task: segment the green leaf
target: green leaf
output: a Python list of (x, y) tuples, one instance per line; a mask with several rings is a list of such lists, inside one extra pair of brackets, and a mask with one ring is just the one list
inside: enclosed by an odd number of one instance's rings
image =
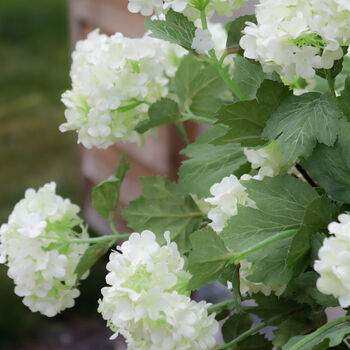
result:
[(119, 162), (116, 174), (110, 177), (99, 184), (93, 189), (92, 194), (92, 203), (95, 210), (100, 215), (109, 222), (113, 222), (115, 213), (119, 203), (120, 191), (122, 183), (128, 170), (130, 165), (126, 161), (125, 154), (124, 152)]
[(190, 240), (192, 245), (192, 249), (189, 256), (189, 263), (188, 268), (192, 276), (188, 286), (190, 290), (198, 289), (208, 283), (217, 280), (219, 276), (226, 264), (232, 257), (232, 253), (226, 248), (224, 243), (220, 236), (210, 228), (207, 230), (203, 230), (197, 231), (190, 235)]
[(242, 33), (243, 30), (246, 26), (246, 22), (250, 22), (257, 23), (256, 16), (254, 15), (245, 15), (239, 17), (232, 21), (227, 24), (228, 29), (228, 35), (226, 45), (227, 48), (237, 47), (243, 34)]
[(292, 162), (299, 157), (309, 157), (316, 145), (317, 141), (331, 147), (335, 143), (339, 130), (339, 119), (343, 116), (331, 94), (327, 93), (322, 95), (318, 93), (308, 93), (301, 96), (291, 96), (286, 99), (275, 112), (268, 121), (263, 133), (263, 137), (267, 139), (272, 140), (279, 136), (278, 140), (280, 147), (279, 147), (284, 157), (283, 164)]
[(341, 120), (340, 125), (340, 130), (338, 138), (338, 145), (342, 158), (346, 164), (347, 167), (350, 168), (350, 122), (344, 121), (346, 120)]
[(175, 75), (175, 84), (176, 92), (182, 105), (190, 109), (192, 113), (201, 116), (213, 118), (222, 103), (220, 98), (227, 89), (226, 85), (218, 73), (216, 68), (195, 58), (194, 56), (189, 54), (182, 61)]
[[(348, 321), (341, 324), (335, 325), (337, 326), (332, 327), (319, 335), (314, 339), (310, 341), (303, 345), (297, 347), (298, 350), (324, 350), (339, 345), (343, 340), (346, 337), (350, 334), (350, 322)], [(282, 348), (282, 350), (290, 350), (300, 342), (304, 340), (306, 337), (310, 337), (312, 335), (316, 332), (309, 334), (305, 336), (299, 336), (291, 338)]]
[(226, 320), (222, 327), (222, 333), (225, 343), (227, 343), (238, 337), (241, 334), (246, 331), (250, 329), (253, 323), (253, 320), (251, 316), (247, 313), (243, 314), (234, 314), (229, 318)]
[(171, 124), (179, 122), (181, 116), (178, 105), (176, 102), (168, 98), (162, 98), (162, 99), (152, 104), (149, 109), (148, 112), (149, 119), (140, 122), (135, 128), (136, 132), (143, 133), (147, 131), (152, 128), (167, 124)]
[(189, 50), (193, 50), (191, 48), (196, 28), (194, 24), (190, 21), (182, 14), (169, 9), (166, 15), (166, 20), (152, 20), (148, 18), (145, 19), (145, 29), (151, 31), (150, 36), (159, 39), (171, 42), (172, 43), (177, 44)]
[(210, 187), (214, 184), (221, 181), (223, 177), (227, 176), (231, 174), (241, 175), (241, 169), (247, 162), (242, 147), (238, 144), (228, 144), (220, 146), (215, 146), (208, 143), (213, 139), (226, 132), (222, 127), (215, 127), (210, 129), (196, 139), (195, 143), (188, 146), (182, 153), (192, 158), (183, 162), (179, 172), (179, 186), (183, 192), (196, 194), (200, 198), (210, 196)]
[(243, 146), (251, 147), (267, 143), (260, 138), (267, 121), (271, 115), (278, 107), (283, 99), (284, 99), (290, 94), (289, 89), (282, 84), (271, 80), (264, 80), (257, 92), (256, 99), (249, 101), (241, 101), (222, 106), (217, 115), (218, 119), (217, 123), (224, 124), (229, 127), (228, 131), (222, 136), (215, 140), (213, 144), (239, 143)]
[(341, 94), (341, 96), (337, 97), (337, 101), (339, 106), (343, 113), (350, 122), (350, 76), (348, 76), (345, 81), (345, 85), (344, 89)]
[(77, 276), (77, 281), (79, 281), (84, 274), (96, 263), (98, 259), (102, 257), (113, 245), (115, 243), (112, 239), (111, 241), (102, 241), (92, 245), (90, 245), (81, 258), (74, 272)]
[(319, 309), (320, 305), (324, 307), (334, 307), (339, 305), (338, 301), (334, 297), (330, 295), (326, 295), (318, 291), (316, 284), (318, 278), (318, 274), (313, 271), (309, 271), (300, 275), (294, 279), (292, 281), (285, 292), (284, 296), (290, 297), (296, 300), (300, 303), (304, 303), (310, 305), (314, 309)]
[(337, 144), (335, 147), (328, 147), (324, 145), (318, 145), (310, 157), (302, 162), (302, 165), (313, 179), (319, 183), (333, 199), (344, 202), (350, 203), (350, 168), (348, 165), (349, 160), (344, 158), (340, 148)]
[(325, 233), (318, 232), (318, 233), (313, 234), (310, 239), (311, 247), (310, 261), (310, 265), (313, 266), (314, 265), (314, 261), (318, 259), (318, 253), (320, 248), (322, 247), (324, 239), (327, 237)]
[(181, 252), (186, 252), (189, 248), (189, 234), (198, 229), (201, 223), (203, 215), (193, 200), (189, 195), (182, 195), (178, 189), (178, 185), (169, 181), (166, 177), (156, 176), (141, 179), (144, 195), (134, 201), (130, 202), (129, 207), (123, 208), (122, 212), (124, 219), (128, 222), (128, 226), (138, 232), (145, 230), (152, 230), (156, 235), (159, 243), (165, 243), (164, 236), (164, 231), (170, 231), (171, 239), (177, 243)]
[(262, 70), (261, 66), (257, 63), (249, 60), (241, 56), (238, 55), (233, 58), (234, 64), (233, 77), (232, 79), (235, 84), (242, 93), (243, 93), (247, 100), (255, 99), (257, 91), (261, 84), (265, 78), (265, 74)]
[[(262, 181), (252, 180), (241, 183), (246, 187), (249, 198), (255, 201), (257, 208), (239, 207), (237, 215), (231, 218), (221, 234), (226, 246), (236, 253), (245, 251), (279, 232), (300, 228), (302, 224), (306, 209), (309, 203), (319, 196), (317, 192), (307, 184), (288, 175), (272, 177), (265, 177)], [(293, 237), (289, 236), (279, 240), (255, 252), (251, 253), (246, 256), (247, 260), (254, 263), (255, 268), (252, 274), (247, 278), (254, 282), (261, 282), (273, 287), (277, 286), (281, 286), (289, 282), (292, 276), (292, 268), (286, 265), (286, 261)]]

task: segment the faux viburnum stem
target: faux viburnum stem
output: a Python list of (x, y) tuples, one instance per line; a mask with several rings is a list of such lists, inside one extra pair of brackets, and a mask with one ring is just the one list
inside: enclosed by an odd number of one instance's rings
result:
[(313, 187), (319, 187), (316, 184), (308, 174), (304, 168), (299, 164), (295, 164), (297, 165), (295, 166), (297, 170), (301, 173), (305, 180)]
[[(211, 62), (217, 69), (221, 77), (225, 82), (226, 84), (235, 95), (241, 100), (248, 100), (245, 96), (231, 79), (227, 72), (222, 65), (223, 61), (218, 61), (214, 48), (208, 51), (208, 52), (211, 58)], [(205, 31), (206, 30), (208, 29), (207, 18), (206, 19), (205, 9), (201, 11), (201, 17), (202, 27)]]
[(332, 76), (332, 73), (330, 69), (326, 69), (328, 70), (325, 70), (326, 75), (329, 88), (333, 96), (336, 98), (335, 85), (335, 80)]
[(321, 327), (319, 328), (314, 332), (301, 339), (301, 340), (292, 346), (289, 350), (298, 350), (308, 343), (315, 339), (332, 328), (347, 321), (350, 321), (350, 316), (346, 316), (327, 323)]

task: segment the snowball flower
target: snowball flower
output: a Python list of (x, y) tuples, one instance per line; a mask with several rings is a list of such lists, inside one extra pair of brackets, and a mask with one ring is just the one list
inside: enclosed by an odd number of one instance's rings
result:
[(166, 245), (161, 247), (156, 241), (155, 236), (150, 230), (139, 233), (133, 233), (128, 240), (118, 247), (118, 251), (112, 253), (107, 268), (109, 272), (106, 278), (108, 286), (102, 289), (103, 298), (100, 302), (99, 311), (110, 327), (116, 334), (120, 332), (126, 339), (128, 344), (128, 349), (180, 349), (212, 349), (215, 345), (215, 335), (218, 330), (218, 325), (213, 315), (208, 316), (207, 310), (208, 304), (204, 302), (196, 303), (184, 294), (190, 275), (184, 270), (184, 260), (178, 252), (176, 243), (170, 241), (170, 232), (165, 233)]
[(142, 137), (134, 129), (139, 122), (148, 118), (148, 111), (149, 105), (143, 102), (152, 103), (168, 95), (168, 89), (169, 77), (174, 76), (181, 57), (185, 54), (185, 50), (169, 43), (152, 38), (146, 35), (142, 38), (136, 39), (125, 38), (120, 32), (110, 36), (99, 33), (98, 29), (89, 34), (86, 40), (78, 41), (72, 56), (73, 63), (71, 69), (72, 89), (62, 94), (62, 101), (66, 107), (65, 116), (67, 121), (59, 127), (61, 131), (75, 130), (78, 134), (78, 142), (83, 144), (87, 148), (97, 147), (106, 148), (117, 141), (142, 143)]
[(210, 189), (210, 193), (215, 197), (210, 197), (205, 199), (206, 202), (215, 207), (209, 211), (208, 216), (212, 221), (209, 225), (217, 232), (221, 232), (229, 218), (237, 214), (238, 210), (238, 204), (245, 206), (255, 207), (255, 202), (249, 199), (245, 187), (241, 184), (236, 176), (232, 175), (223, 178), (220, 183), (214, 184)]
[[(67, 240), (79, 237), (87, 237), (86, 229), (82, 224), (82, 220), (78, 217), (79, 207), (55, 194), (56, 184), (52, 182), (45, 185), (38, 190), (28, 189), (25, 193), (25, 198), (18, 202), (10, 216), (7, 224), (3, 224), (0, 229), (0, 262), (8, 265), (8, 276), (14, 280), (15, 286), (15, 293), (23, 298), (23, 303), (29, 307), (33, 312), (38, 311), (45, 315), (50, 317), (55, 315), (61, 311), (74, 305), (74, 300), (79, 294), (79, 290), (75, 288), (76, 282), (76, 276), (74, 272), (76, 267), (87, 248), (87, 244), (66, 244)], [(79, 225), (82, 233), (76, 233), (73, 229)]]
[(339, 299), (340, 304), (344, 309), (350, 306), (350, 214), (342, 214), (338, 216), (339, 222), (333, 222), (329, 224), (328, 229), (332, 236), (325, 239), (322, 246), (319, 251), (319, 260), (315, 260), (314, 269), (321, 275), (317, 281), (317, 287), (319, 291), (325, 294), (330, 294)]
[(195, 50), (196, 52), (200, 54), (204, 54), (205, 52), (214, 48), (214, 43), (212, 40), (212, 36), (209, 30), (204, 30), (200, 28), (197, 28), (195, 32), (195, 36), (192, 43), (191, 48)]
[(343, 0), (262, 0), (256, 8), (257, 24), (248, 23), (240, 42), (241, 46), (244, 50), (245, 57), (257, 60), (261, 63), (265, 72), (270, 73), (274, 71), (285, 77), (290, 84), (297, 75), (309, 81), (315, 76), (316, 69), (331, 69), (336, 60), (340, 59), (343, 55), (342, 47), (349, 45), (350, 41), (350, 12)]

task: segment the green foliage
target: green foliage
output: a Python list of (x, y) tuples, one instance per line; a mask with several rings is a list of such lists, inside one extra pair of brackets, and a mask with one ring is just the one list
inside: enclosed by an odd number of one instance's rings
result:
[(80, 260), (75, 270), (75, 274), (77, 275), (77, 283), (85, 273), (103, 256), (104, 256), (109, 249), (113, 246), (114, 242), (113, 240), (108, 240), (110, 241), (103, 241), (90, 245)]
[(195, 25), (191, 22), (182, 14), (169, 9), (166, 15), (166, 20), (152, 20), (148, 18), (145, 19), (145, 29), (151, 31), (150, 36), (159, 39), (171, 42), (172, 43), (177, 44), (189, 50), (192, 50), (191, 47), (193, 39), (195, 35)]
[(226, 45), (227, 48), (234, 48), (238, 46), (239, 46), (239, 42), (242, 36), (242, 31), (245, 27), (246, 26), (245, 22), (250, 22), (257, 23), (255, 15), (243, 15), (245, 16), (241, 16), (230, 22), (226, 25), (226, 28), (228, 28), (228, 35)]
[(234, 63), (233, 81), (242, 93), (243, 93), (247, 100), (255, 99), (257, 91), (261, 84), (265, 78), (265, 74), (262, 70), (260, 65), (241, 56), (238, 55), (233, 58)]
[(225, 129), (219, 126), (210, 129), (196, 139), (195, 143), (188, 146), (181, 152), (192, 159), (184, 161), (179, 171), (179, 186), (183, 192), (196, 194), (199, 198), (211, 196), (209, 190), (212, 185), (221, 181), (222, 178), (231, 174), (234, 174), (238, 176), (243, 174), (247, 167), (244, 166), (247, 162), (246, 158), (240, 145), (232, 143), (220, 146), (216, 146), (209, 144), (210, 141), (225, 133)]
[(166, 177), (156, 176), (147, 178), (141, 178), (144, 195), (130, 203), (128, 207), (122, 209), (124, 219), (128, 222), (129, 227), (138, 232), (148, 229), (155, 233), (159, 242), (164, 243), (165, 241), (163, 236), (165, 231), (170, 231), (171, 239), (177, 243), (181, 252), (186, 252), (189, 248), (189, 234), (198, 229), (202, 221), (203, 215), (195, 203), (190, 195), (183, 195), (180, 191), (178, 185), (169, 181)]
[[(307, 184), (288, 175), (271, 178), (265, 177), (262, 181), (252, 180), (242, 183), (247, 188), (247, 192), (250, 199), (254, 200), (257, 208), (239, 207), (237, 215), (231, 218), (221, 234), (226, 246), (234, 252), (242, 252), (277, 233), (293, 229), (299, 229), (302, 227), (306, 210), (309, 204), (318, 196), (317, 192)], [(252, 281), (264, 283), (271, 286), (281, 286), (289, 282), (293, 274), (293, 268), (287, 265), (287, 259), (290, 252), (290, 248), (294, 237), (288, 236), (274, 243), (247, 255), (247, 259), (255, 264), (255, 269), (252, 274), (248, 278)]]
[(348, 76), (345, 81), (345, 84), (344, 89), (341, 94), (337, 99), (338, 104), (343, 113), (350, 122), (350, 76)]
[(215, 67), (199, 60), (192, 55), (189, 54), (182, 60), (181, 64), (176, 73), (175, 78), (175, 89), (181, 105), (185, 110), (188, 109), (196, 115), (213, 118), (216, 112), (222, 103), (220, 96), (222, 95), (227, 88), (223, 80), (222, 80)]
[(292, 162), (300, 156), (305, 158), (311, 155), (312, 151), (316, 145), (317, 141), (328, 146), (333, 146), (339, 132), (339, 119), (343, 116), (331, 94), (327, 93), (322, 95), (318, 93), (308, 93), (301, 96), (291, 96), (286, 99), (275, 112), (268, 121), (263, 133), (263, 137), (272, 141), (277, 137), (283, 157), (283, 165)]
[(106, 221), (111, 222), (114, 220), (114, 215), (119, 203), (120, 193), (122, 183), (129, 168), (129, 164), (126, 162), (125, 153), (124, 153), (119, 162), (116, 174), (110, 177), (99, 184), (93, 189), (92, 196), (92, 202), (93, 206), (97, 213), (101, 215)]
[(192, 275), (188, 288), (192, 290), (197, 289), (208, 283), (216, 280), (224, 268), (228, 260), (232, 259), (232, 254), (226, 247), (223, 241), (218, 234), (214, 232), (211, 228), (194, 232), (190, 237), (192, 248), (189, 257), (189, 271)]
[(149, 119), (140, 122), (135, 128), (136, 132), (143, 133), (151, 129), (162, 125), (169, 124), (178, 123), (181, 118), (181, 116), (178, 105), (176, 102), (168, 98), (163, 98), (156, 102), (151, 105), (148, 111)]
[(256, 98), (250, 101), (241, 101), (223, 105), (217, 113), (218, 119), (217, 123), (223, 124), (229, 127), (227, 132), (213, 142), (214, 144), (239, 143), (243, 146), (256, 146), (266, 143), (260, 138), (267, 121), (280, 104), (290, 93), (287, 87), (280, 83), (270, 80), (264, 80), (257, 91)]

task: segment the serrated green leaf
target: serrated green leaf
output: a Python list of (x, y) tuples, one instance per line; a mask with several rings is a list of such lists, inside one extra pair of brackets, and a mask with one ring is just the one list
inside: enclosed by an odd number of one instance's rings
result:
[(141, 179), (144, 195), (131, 202), (128, 207), (122, 209), (123, 218), (128, 222), (128, 226), (138, 232), (149, 229), (156, 234), (159, 243), (164, 243), (164, 231), (170, 231), (171, 239), (177, 243), (181, 252), (186, 252), (189, 248), (189, 234), (198, 229), (202, 221), (203, 215), (193, 200), (189, 195), (182, 195), (179, 190), (177, 184), (170, 182), (166, 177), (157, 176)]
[(210, 129), (196, 139), (196, 142), (188, 146), (183, 152), (192, 159), (185, 160), (179, 170), (179, 186), (183, 192), (195, 194), (200, 198), (210, 196), (210, 187), (214, 184), (221, 181), (223, 177), (227, 176), (231, 174), (241, 175), (241, 169), (247, 162), (242, 147), (238, 144), (228, 144), (221, 146), (215, 146), (207, 143), (225, 132), (223, 128), (219, 127), (215, 127)]
[(265, 78), (265, 74), (262, 70), (261, 66), (257, 63), (249, 60), (241, 56), (238, 55), (233, 58), (233, 62), (234, 60), (233, 76), (232, 80), (238, 88), (243, 94), (247, 100), (251, 100), (255, 99), (257, 91), (261, 84)]
[(227, 88), (226, 85), (218, 73), (216, 68), (195, 58), (193, 55), (186, 55), (182, 61), (175, 75), (175, 82), (176, 92), (182, 105), (190, 109), (195, 115), (214, 118), (216, 112), (222, 104), (222, 102), (220, 98)]
[(217, 280), (218, 277), (228, 261), (232, 258), (232, 253), (226, 248), (224, 243), (220, 236), (210, 228), (208, 229), (194, 232), (190, 237), (192, 248), (189, 257), (189, 264), (188, 266), (189, 272), (193, 275), (189, 283), (189, 289), (193, 290), (198, 289), (208, 283)]
[(216, 139), (213, 144), (239, 143), (243, 146), (251, 147), (267, 143), (261, 139), (261, 135), (267, 121), (271, 115), (278, 107), (283, 99), (284, 99), (290, 94), (289, 89), (282, 84), (271, 80), (264, 80), (257, 92), (256, 99), (249, 101), (242, 101), (227, 105), (223, 105), (218, 112), (217, 116), (218, 118), (217, 124), (224, 124), (229, 127), (228, 131), (222, 136)]
[[(231, 218), (221, 234), (226, 246), (236, 253), (247, 250), (277, 233), (294, 229), (298, 229), (301, 227), (307, 206), (311, 202), (318, 197), (317, 192), (307, 184), (288, 175), (270, 178), (266, 176), (262, 181), (252, 180), (241, 183), (246, 187), (249, 198), (255, 201), (257, 209), (246, 207), (239, 207), (237, 215)], [(246, 256), (247, 260), (254, 263), (255, 269), (248, 279), (254, 282), (261, 282), (273, 287), (277, 286), (281, 286), (289, 282), (292, 276), (292, 269), (286, 265), (286, 261), (292, 239), (292, 235), (279, 240), (274, 243), (263, 248)]]
[(100, 258), (113, 246), (114, 242), (113, 240), (109, 241), (102, 241), (89, 246), (82, 257), (81, 258), (74, 272), (77, 276), (77, 281), (79, 281), (84, 274), (96, 263), (99, 258)]
[(305, 336), (299, 336), (291, 338), (282, 348), (282, 350), (290, 350), (294, 349), (303, 350), (324, 350), (339, 345), (343, 340), (346, 337), (350, 334), (350, 322), (348, 321), (341, 324), (332, 327), (310, 341), (303, 345), (298, 345), (300, 341), (301, 343), (306, 337), (310, 337), (313, 333), (309, 334)]
[(246, 22), (250, 22), (257, 23), (256, 16), (254, 15), (245, 15), (239, 17), (227, 24), (228, 31), (228, 35), (226, 45), (227, 48), (231, 48), (234, 47), (239, 46), (239, 43), (242, 36), (242, 31), (245, 27), (246, 26)]
[(178, 105), (176, 102), (168, 98), (162, 98), (162, 99), (152, 104), (149, 109), (148, 112), (149, 119), (140, 122), (135, 128), (136, 132), (143, 133), (147, 131), (152, 128), (167, 124), (171, 124), (179, 122), (181, 116)]
[(279, 147), (283, 155), (283, 165), (292, 162), (297, 158), (300, 157), (308, 158), (316, 145), (317, 141), (331, 147), (335, 143), (339, 130), (339, 121), (342, 117), (342, 114), (331, 94), (327, 93), (322, 95), (318, 93), (308, 93), (301, 96), (291, 96), (287, 98), (273, 114), (267, 123), (263, 133), (263, 137), (270, 140), (274, 140), (278, 136)]
[(124, 152), (119, 162), (116, 174), (110, 177), (99, 184), (93, 189), (92, 194), (92, 203), (95, 210), (100, 215), (109, 222), (113, 222), (115, 213), (119, 203), (120, 193), (121, 186), (130, 165), (126, 161), (125, 154)]
[(347, 164), (350, 160), (344, 159), (340, 147), (337, 145), (333, 147), (328, 147), (324, 145), (318, 145), (310, 157), (302, 162), (302, 165), (313, 179), (319, 183), (333, 199), (347, 203), (350, 203), (350, 168)]
[(169, 9), (166, 15), (166, 20), (152, 20), (148, 18), (145, 19), (145, 29), (151, 31), (150, 36), (159, 39), (167, 41), (172, 43), (177, 44), (189, 50), (193, 50), (191, 48), (195, 32), (196, 27), (187, 17), (182, 14)]

